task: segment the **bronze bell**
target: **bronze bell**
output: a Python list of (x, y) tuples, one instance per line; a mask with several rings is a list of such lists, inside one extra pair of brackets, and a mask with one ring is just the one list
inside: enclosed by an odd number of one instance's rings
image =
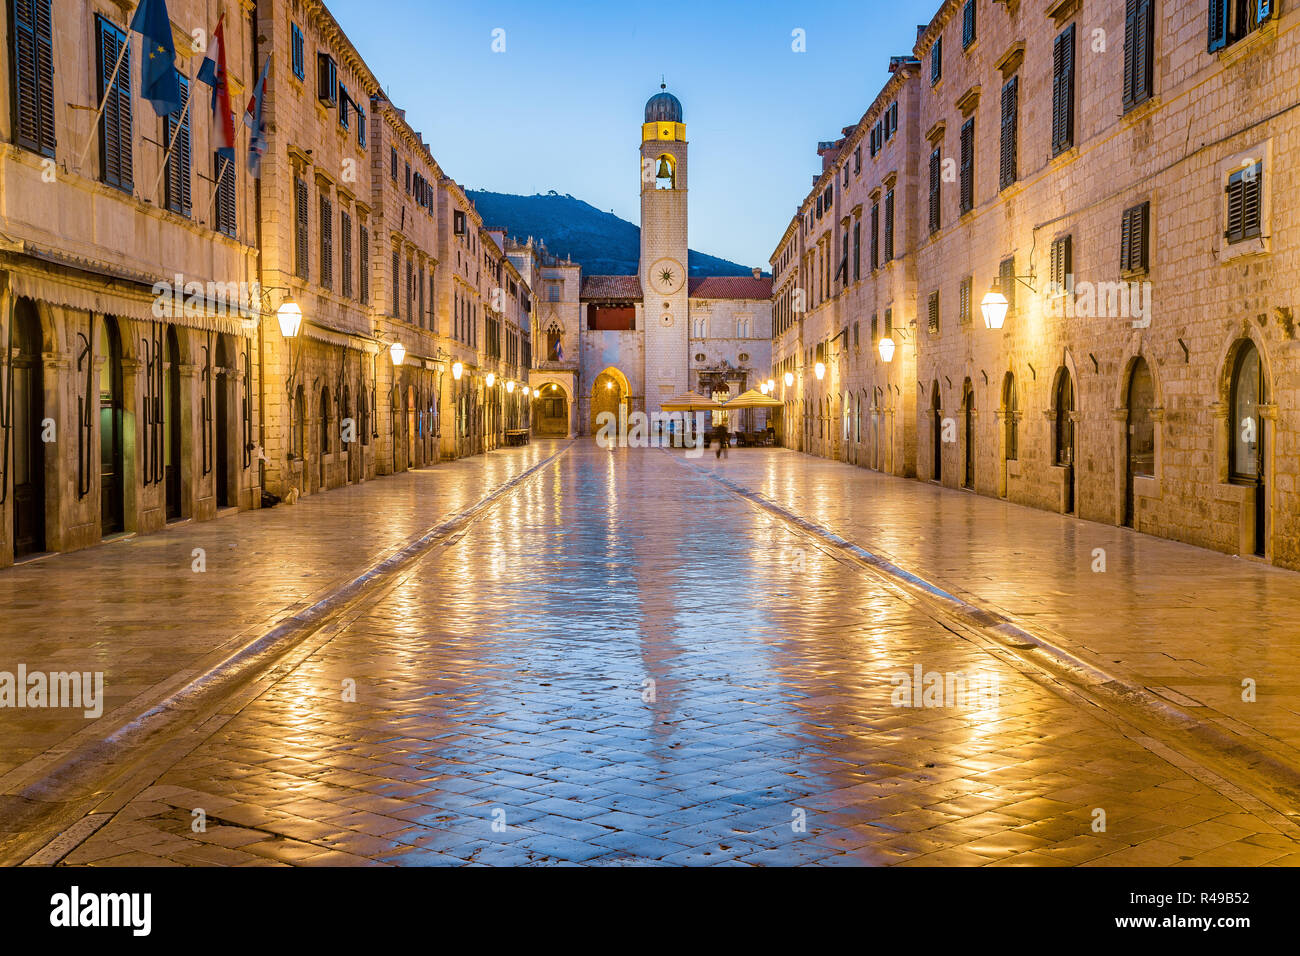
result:
[(672, 179), (672, 172), (666, 157), (661, 157), (659, 164), (657, 176), (658, 179)]

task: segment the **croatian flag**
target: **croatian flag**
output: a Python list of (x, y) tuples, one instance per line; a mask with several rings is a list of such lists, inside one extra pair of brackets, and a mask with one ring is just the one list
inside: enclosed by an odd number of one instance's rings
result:
[(271, 60), (268, 56), (263, 66), (260, 77), (257, 83), (244, 116), (244, 123), (251, 131), (248, 158), (248, 167), (251, 174), (256, 178), (260, 176), (260, 164), (267, 147), (266, 130), (263, 114), (267, 79)]
[(213, 90), (211, 107), (214, 151), (227, 160), (233, 161), (235, 157), (235, 138), (234, 119), (230, 104), (224, 33), (224, 12), (213, 33), (207, 54), (198, 73), (198, 80), (207, 83)]

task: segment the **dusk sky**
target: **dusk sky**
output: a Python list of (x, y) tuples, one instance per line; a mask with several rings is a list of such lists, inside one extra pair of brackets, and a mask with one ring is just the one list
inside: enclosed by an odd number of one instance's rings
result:
[[(764, 2), (708, 3), (665, 0), (624, 5), (599, 2), (436, 4), (407, 0), (330, 0), (329, 7), (415, 128), (423, 133), (443, 169), (468, 188), (527, 194), (555, 189), (639, 223), (637, 151), (644, 104), (665, 76), (670, 90), (682, 100), (690, 145), (690, 240), (693, 249), (767, 269), (769, 257), (819, 166), (816, 143), (838, 138), (842, 127), (856, 123), (888, 77), (888, 57), (911, 52), (918, 22), (928, 21), (936, 5), (833, 0), (806, 4)], [(805, 30), (807, 53), (792, 52), (792, 30)], [(492, 52), (492, 32), (505, 30), (505, 53)]]

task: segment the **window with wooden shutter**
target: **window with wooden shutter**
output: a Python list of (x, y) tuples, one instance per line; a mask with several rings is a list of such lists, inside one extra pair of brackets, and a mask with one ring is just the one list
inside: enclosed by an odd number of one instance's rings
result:
[(366, 113), (359, 104), (354, 104), (357, 115), (357, 140), (359, 148), (363, 150), (367, 149), (367, 133), (366, 129), (367, 119)]
[(14, 139), (18, 146), (48, 157), (55, 157), (56, 141), (54, 114), (54, 71), (51, 0), (14, 0), (12, 21), (14, 37), (14, 108), (15, 120)]
[(1229, 178), (1227, 189), (1227, 219), (1225, 236), (1230, 244), (1258, 237), (1262, 234), (1262, 178), (1263, 166), (1262, 162), (1233, 173)]
[(125, 60), (114, 78), (114, 70), (123, 47), (127, 42), (126, 34), (103, 17), (97, 15), (99, 96), (104, 103), (99, 129), (101, 164), (101, 180), (106, 184), (131, 193), (133, 186), (133, 146), (131, 64)]
[(1052, 149), (1054, 156), (1074, 146), (1075, 49), (1075, 25), (1072, 24), (1057, 36), (1054, 42), (1053, 57)]
[[(181, 94), (182, 112), (165, 117), (164, 125), (165, 145), (171, 148), (165, 176), (165, 206), (168, 210), (189, 218), (192, 210), (192, 143), (190, 121), (190, 113), (184, 110), (190, 95), (189, 82), (184, 76), (177, 77)], [(177, 120), (184, 114), (184, 122), (178, 124)]]
[(1072, 236), (1064, 236), (1054, 241), (1050, 249), (1049, 276), (1049, 294), (1064, 295), (1073, 289)]
[(391, 295), (392, 300), (391, 304), (392, 314), (395, 318), (401, 318), (399, 287), (401, 276), (401, 253), (400, 246), (395, 245), (392, 252)]
[(1148, 100), (1152, 94), (1154, 38), (1154, 10), (1151, 0), (1125, 0), (1125, 26), (1123, 108), (1128, 110)]
[(301, 80), (305, 80), (305, 41), (303, 32), (298, 25), (293, 24), (291, 30), (292, 41), (291, 52), (292, 69), (294, 76)]
[(353, 294), (352, 243), (352, 218), (346, 210), (341, 210), (340, 219), (341, 284), (341, 292), (344, 297), (352, 298)]
[(855, 220), (853, 228), (853, 247), (854, 267), (853, 269), (855, 281), (861, 279), (861, 225), (860, 220)]
[(870, 224), (870, 265), (873, 272), (879, 268), (879, 243), (880, 209), (879, 203), (877, 202), (872, 205)]
[(216, 199), (215, 204), (216, 222), (215, 226), (216, 230), (230, 237), (237, 237), (236, 164), (224, 158), (218, 153), (214, 153), (214, 174), (216, 181)]
[(884, 313), (884, 317), (883, 332), (885, 337), (892, 337), (893, 326), (892, 317), (892, 308), (887, 308)]
[(365, 221), (362, 219), (358, 233), (359, 282), (360, 300), (363, 304), (368, 304), (370, 300), (370, 289), (369, 238)]
[(300, 179), (295, 179), (295, 274), (305, 280), (309, 279), (309, 196), (306, 183)]
[(962, 125), (960, 140), (960, 212), (964, 214), (970, 212), (974, 205), (973, 177), (974, 151), (974, 116)]
[(973, 278), (968, 276), (961, 283), (959, 287), (959, 321), (962, 326), (970, 326), (972, 319), (972, 304)]
[(1208, 7), (1207, 47), (1210, 52), (1215, 52), (1233, 44), (1252, 33), (1272, 17), (1276, 4), (1273, 0), (1209, 0)]
[(931, 81), (932, 85), (937, 84), (942, 77), (942, 35), (936, 38), (931, 50)]
[(1128, 274), (1147, 271), (1149, 252), (1149, 201), (1124, 210), (1121, 223), (1120, 262), (1121, 271)]
[(966, 0), (963, 12), (963, 49), (969, 48), (974, 42), (976, 38), (976, 0)]
[(320, 198), (320, 247), (321, 285), (327, 289), (331, 289), (333, 285), (333, 229), (332, 202), (323, 194)]
[(1008, 316), (1013, 315), (1015, 311), (1016, 287), (1016, 274), (1014, 256), (1000, 261), (998, 286), (999, 290), (1008, 302)]
[(929, 294), (928, 303), (928, 330), (930, 334), (938, 334), (939, 330), (939, 292), (935, 291)]
[(929, 165), (929, 230), (931, 234), (936, 233), (940, 227), (940, 203), (941, 163), (940, 148), (935, 148), (931, 153)]
[(328, 53), (318, 52), (318, 100), (328, 108), (338, 105), (339, 87), (336, 61)]
[(883, 261), (887, 263), (894, 258), (894, 234), (895, 212), (895, 201), (894, 190), (890, 189), (885, 196), (884, 227), (884, 240)]
[(878, 342), (879, 338), (878, 317), (878, 313), (873, 313), (871, 317), (870, 332), (871, 339), (870, 339), (872, 347), (874, 348)]
[(1018, 76), (1013, 76), (1003, 85), (1001, 101), (1000, 160), (1000, 170), (999, 181), (1000, 189), (1004, 189), (1013, 184), (1017, 178), (1018, 126)]

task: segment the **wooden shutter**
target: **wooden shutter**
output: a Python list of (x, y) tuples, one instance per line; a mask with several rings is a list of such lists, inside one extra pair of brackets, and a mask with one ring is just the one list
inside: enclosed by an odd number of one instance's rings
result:
[(333, 228), (332, 205), (330, 200), (322, 195), (320, 199), (320, 230), (321, 284), (326, 288), (332, 288), (333, 278)]
[[(184, 112), (184, 123), (177, 124), (180, 113), (166, 117), (164, 123), (165, 147), (171, 147), (165, 183), (165, 203), (167, 210), (189, 217), (192, 211), (192, 145), (190, 121), (190, 113)], [(189, 82), (184, 76), (177, 76), (181, 96), (182, 111), (188, 102), (190, 94)]]
[(1150, 0), (1126, 0), (1125, 15), (1125, 32), (1123, 106), (1126, 110), (1143, 102), (1150, 97), (1152, 84), (1154, 16)]
[(886, 194), (885, 203), (884, 246), (883, 259), (886, 263), (894, 259), (894, 208), (895, 204), (894, 193), (892, 189)]
[(1208, 7), (1208, 28), (1207, 35), (1209, 52), (1213, 52), (1223, 48), (1227, 45), (1228, 35), (1228, 28), (1229, 0), (1209, 0)]
[(961, 131), (960, 154), (960, 204), (962, 214), (971, 211), (973, 207), (974, 117), (972, 117), (963, 124)]
[(1008, 302), (1008, 315), (1014, 313), (1016, 293), (1016, 277), (1014, 256), (1001, 261), (999, 268), (999, 290)]
[(940, 229), (940, 189), (941, 165), (940, 150), (936, 148), (931, 152), (929, 167), (930, 180), (929, 185), (929, 229), (932, 234)]
[(1226, 237), (1230, 243), (1260, 236), (1262, 232), (1262, 163), (1250, 168), (1238, 171), (1231, 176), (1227, 187), (1228, 205)]
[(364, 219), (360, 226), (358, 234), (359, 244), (359, 273), (360, 299), (363, 304), (369, 303), (369, 239)]
[(392, 275), (391, 280), (392, 302), (392, 315), (397, 318), (401, 318), (399, 288), (400, 278), (401, 256), (400, 247), (394, 246), (392, 254)]
[(306, 183), (300, 179), (295, 179), (296, 232), (295, 241), (296, 274), (305, 280), (309, 278), (309, 222), (308, 193)]
[(861, 278), (861, 225), (860, 220), (854, 222), (853, 233), (854, 278), (856, 280)]
[(1130, 208), (1124, 212), (1121, 229), (1121, 270), (1125, 272), (1145, 271), (1148, 267), (1149, 237), (1149, 202)]
[(217, 176), (217, 198), (216, 202), (217, 222), (217, 230), (232, 237), (237, 234), (237, 216), (235, 182), (235, 163), (224, 158), (214, 152), (214, 171)]
[(133, 189), (132, 95), (131, 88), (131, 63), (124, 61), (110, 90), (108, 85), (123, 46), (127, 41), (126, 35), (105, 18), (97, 16), (98, 30), (98, 44), (99, 94), (105, 105), (100, 124), (101, 178), (107, 184), (129, 192)]
[(928, 331), (932, 334), (937, 334), (939, 331), (939, 294), (936, 290), (935, 292), (930, 293), (928, 301)]
[(931, 81), (932, 85), (936, 84), (942, 77), (942, 36), (938, 36), (932, 46), (931, 55)]
[(963, 12), (963, 48), (967, 48), (973, 43), (976, 38), (976, 0), (967, 0)]
[(1073, 272), (1072, 265), (1072, 237), (1066, 236), (1053, 242), (1051, 247), (1050, 268), (1050, 278), (1056, 292), (1061, 293), (1068, 291), (1069, 279)]
[(1075, 48), (1075, 24), (1071, 25), (1055, 38), (1053, 56), (1053, 104), (1052, 141), (1053, 153), (1057, 154), (1072, 147), (1074, 143), (1074, 70)]
[(961, 282), (959, 289), (959, 320), (962, 325), (967, 325), (971, 323), (972, 316), (971, 303), (973, 279), (968, 277)]
[(344, 297), (351, 298), (353, 294), (352, 247), (352, 219), (348, 212), (343, 210), (340, 217), (341, 276), (341, 290)]
[(1272, 13), (1272, 0), (1257, 0), (1257, 23), (1262, 23), (1270, 17)]
[(56, 139), (54, 117), (54, 73), (51, 0), (15, 0), (13, 8), (14, 52), (15, 142), (20, 146), (50, 157), (55, 155)]
[(879, 268), (879, 241), (880, 209), (878, 201), (872, 205), (870, 225), (871, 232), (870, 239), (870, 256), (871, 268), (873, 272)]
[(1001, 117), (1000, 188), (1004, 189), (1015, 182), (1017, 175), (1018, 78), (1014, 75), (1003, 87), (1001, 101)]

